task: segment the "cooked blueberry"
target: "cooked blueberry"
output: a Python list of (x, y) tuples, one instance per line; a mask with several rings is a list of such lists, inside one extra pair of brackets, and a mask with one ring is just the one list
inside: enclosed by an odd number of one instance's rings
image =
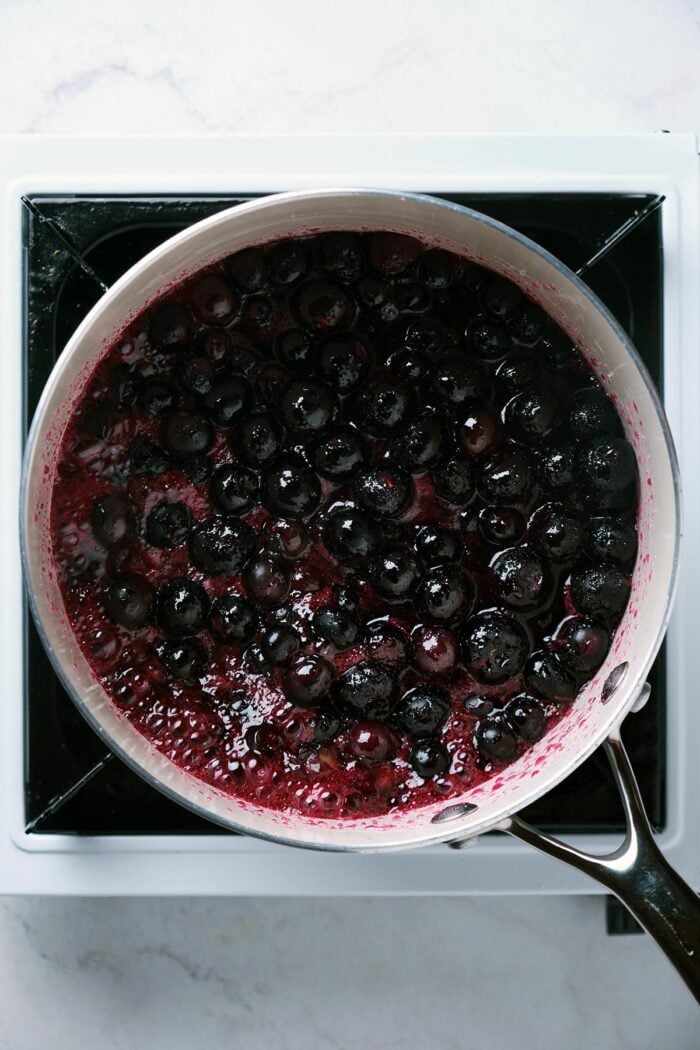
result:
[(250, 555), (255, 541), (254, 533), (245, 523), (221, 516), (214, 516), (201, 522), (193, 529), (190, 540), (190, 549), (193, 563), (205, 573), (212, 576), (223, 575), (232, 575), (239, 572)]
[(486, 506), (478, 514), (478, 528), (481, 535), (488, 543), (501, 548), (517, 544), (524, 536), (526, 529), (526, 523), (522, 514), (514, 508), (499, 506)]
[(409, 762), (417, 774), (425, 779), (431, 779), (444, 773), (449, 769), (450, 763), (449, 753), (444, 744), (430, 738), (416, 741), (409, 755)]
[(287, 426), (294, 430), (313, 434), (323, 429), (331, 422), (337, 406), (333, 396), (326, 385), (314, 380), (301, 379), (292, 381), (283, 396), (280, 408), (283, 420)]
[(370, 313), (372, 317), (388, 323), (396, 320), (399, 314), (398, 307), (394, 300), (394, 289), (389, 283), (370, 274), (360, 278), (355, 284), (354, 289), (362, 307)]
[(205, 675), (207, 661), (205, 652), (199, 644), (184, 638), (183, 640), (166, 642), (158, 647), (158, 654), (164, 666), (171, 676), (177, 680), (193, 682)]
[(255, 636), (258, 626), (258, 619), (255, 607), (250, 600), (238, 594), (228, 593), (217, 598), (212, 604), (209, 615), (209, 619), (212, 630), (222, 641), (239, 646), (243, 646), (249, 643)]
[(179, 371), (180, 382), (187, 392), (198, 397), (204, 397), (211, 389), (215, 380), (215, 369), (211, 362), (205, 357), (193, 357), (185, 360), (182, 364)]
[(471, 403), (482, 401), (485, 397), (486, 385), (483, 375), (475, 364), (463, 359), (448, 359), (438, 363), (433, 372), (432, 388), (437, 400), (447, 408), (454, 408)]
[(454, 670), (459, 662), (460, 656), (460, 649), (458, 639), (452, 631), (444, 627), (429, 625), (417, 626), (411, 636), (411, 647), (413, 663), (419, 670), (427, 674), (442, 675), (447, 674)]
[(207, 419), (196, 413), (177, 412), (167, 418), (163, 426), (163, 440), (166, 447), (175, 455), (179, 457), (189, 457), (205, 452), (210, 446), (213, 438), (212, 427)]
[(457, 438), (463, 450), (471, 456), (479, 456), (492, 452), (503, 440), (503, 432), (501, 424), (497, 416), (493, 413), (487, 410), (476, 408), (467, 412), (461, 422), (456, 429)]
[(467, 712), (477, 718), (483, 718), (492, 713), (494, 709), (494, 703), (480, 694), (471, 694), (464, 698), (464, 706)]
[(495, 684), (509, 680), (522, 671), (530, 649), (528, 635), (522, 624), (513, 616), (498, 610), (486, 610), (471, 618), (466, 625), (462, 639), (462, 649), (465, 665), (479, 681), (489, 684)]
[(254, 295), (244, 300), (241, 312), (241, 319), (243, 324), (258, 330), (270, 329), (277, 319), (279, 303), (273, 298), (268, 295)]
[(319, 264), (331, 277), (344, 282), (352, 282), (360, 275), (364, 267), (364, 254), (362, 242), (357, 234), (341, 232), (327, 234), (319, 240)]
[(393, 756), (398, 742), (389, 728), (382, 722), (374, 720), (367, 720), (354, 723), (348, 731), (348, 746), (352, 754), (366, 765), (370, 766), (384, 762)]
[(108, 381), (110, 395), (117, 408), (123, 409), (132, 405), (138, 389), (138, 376), (136, 371), (132, 366), (125, 364), (119, 364), (109, 370)]
[(342, 713), (336, 705), (328, 701), (318, 713), (315, 724), (315, 739), (318, 741), (324, 741), (331, 740), (339, 735), (345, 725), (345, 719)]
[(295, 306), (300, 322), (312, 330), (321, 331), (339, 330), (349, 327), (353, 322), (356, 310), (355, 304), (349, 292), (342, 286), (329, 281), (313, 280), (301, 286), (295, 296)]
[(516, 342), (527, 347), (533, 347), (538, 342), (547, 322), (547, 316), (537, 305), (528, 302), (508, 322), (509, 329)]
[(395, 284), (394, 289), (394, 295), (396, 304), (400, 313), (405, 314), (421, 314), (426, 312), (432, 304), (432, 295), (429, 289), (417, 282), (408, 281)]
[(272, 553), (280, 553), (285, 557), (293, 560), (301, 556), (308, 548), (310, 544), (309, 532), (303, 524), (293, 520), (281, 519), (275, 522), (268, 523), (265, 532), (265, 540)]
[(503, 715), (499, 713), (494, 713), (479, 724), (475, 734), (475, 743), (481, 753), (487, 758), (502, 762), (510, 760), (515, 756), (517, 748), (517, 738)]
[(499, 365), (495, 373), (498, 386), (507, 394), (514, 395), (536, 383), (541, 378), (542, 370), (538, 357), (532, 353), (522, 351), (511, 355)]
[(425, 318), (411, 324), (406, 331), (404, 338), (404, 347), (414, 352), (424, 353), (430, 358), (434, 358), (448, 346), (448, 332), (444, 324), (434, 318)]
[(497, 278), (487, 283), (482, 293), (482, 297), (484, 304), (491, 313), (500, 320), (511, 321), (519, 312), (522, 306), (523, 299), (522, 292), (512, 281), (501, 278)]
[(307, 374), (311, 371), (314, 348), (314, 342), (309, 333), (299, 328), (292, 328), (279, 333), (274, 340), (274, 349), (277, 357), (281, 363), (292, 370)]
[(374, 268), (381, 276), (390, 278), (405, 273), (413, 264), (421, 253), (422, 245), (414, 238), (401, 234), (389, 232), (378, 232), (369, 235), (369, 249), (371, 261)]
[(530, 614), (543, 608), (551, 599), (555, 587), (552, 575), (546, 563), (534, 548), (524, 544), (506, 550), (495, 556), (491, 563), (490, 567), (500, 599), (507, 607), (521, 613)]
[(220, 465), (214, 472), (211, 481), (211, 492), (213, 500), (220, 509), (227, 513), (240, 513), (247, 510), (256, 503), (258, 498), (259, 480), (258, 475), (253, 471), (237, 463)]
[(219, 328), (207, 328), (199, 335), (197, 343), (199, 352), (202, 358), (210, 364), (215, 373), (220, 373), (230, 368), (232, 363), (232, 339), (229, 331)]
[(244, 292), (249, 294), (259, 292), (266, 287), (269, 279), (266, 256), (261, 248), (250, 248), (237, 252), (226, 260), (226, 268), (234, 283)]
[(619, 417), (611, 401), (601, 390), (591, 389), (585, 389), (578, 392), (572, 401), (568, 416), (569, 429), (574, 437), (583, 441), (589, 441), (596, 437), (615, 436), (620, 433), (621, 425)]
[(153, 588), (144, 577), (129, 572), (115, 577), (106, 589), (104, 597), (104, 607), (107, 614), (115, 623), (127, 628), (133, 628), (141, 626), (147, 622), (150, 616), (154, 593)]
[(582, 450), (579, 462), (579, 472), (582, 484), (594, 495), (603, 497), (621, 492), (634, 483), (637, 475), (637, 467), (635, 455), (630, 445), (623, 438), (613, 438), (603, 437), (595, 439)]
[(439, 417), (431, 412), (426, 414), (410, 423), (394, 441), (391, 447), (391, 453), (401, 465), (407, 468), (413, 473), (421, 473), (438, 460), (447, 444), (447, 436), (445, 426)]
[(176, 351), (184, 349), (190, 340), (193, 329), (192, 317), (188, 310), (180, 304), (175, 302), (165, 302), (154, 308), (149, 317), (148, 333), (150, 341), (154, 347), (166, 351)]
[(210, 273), (199, 278), (191, 288), (191, 302), (193, 310), (200, 320), (206, 324), (224, 326), (230, 323), (239, 312), (241, 300), (237, 292), (231, 288), (221, 275), (214, 273)]
[(324, 339), (316, 354), (315, 367), (318, 374), (340, 395), (346, 395), (356, 389), (371, 367), (371, 354), (365, 342), (357, 335), (346, 333), (337, 333)]
[(429, 620), (444, 624), (457, 622), (469, 615), (473, 608), (476, 596), (475, 584), (472, 577), (457, 565), (451, 564), (442, 564), (429, 569), (418, 584), (416, 601)]
[(531, 459), (525, 451), (514, 446), (506, 446), (492, 454), (482, 466), (479, 487), (484, 499), (498, 503), (507, 503), (523, 499), (528, 496), (532, 483)]
[(155, 505), (146, 517), (145, 526), (145, 532), (148, 543), (158, 548), (165, 549), (173, 549), (186, 541), (189, 533), (190, 525), (190, 510), (183, 502), (171, 502), (165, 501)]
[(409, 421), (413, 405), (413, 401), (408, 389), (396, 381), (380, 379), (365, 387), (360, 393), (357, 399), (358, 423), (375, 436), (390, 435), (403, 425)]
[(569, 492), (574, 487), (576, 464), (576, 452), (573, 445), (566, 443), (560, 443), (545, 448), (539, 452), (537, 463), (538, 475), (543, 485), (553, 493), (560, 494)]
[[(243, 377), (250, 380), (256, 376), (262, 365), (262, 358), (260, 353), (248, 338), (238, 330), (228, 331), (218, 330), (219, 334), (226, 334), (230, 341), (230, 350), (228, 358), (228, 370), (237, 377)], [(217, 330), (212, 328), (210, 331), (215, 334)]]
[(104, 546), (110, 546), (124, 541), (133, 533), (135, 526), (135, 518), (130, 502), (125, 494), (114, 492), (100, 498), (93, 504), (91, 519), (92, 532), (97, 542)]
[(81, 429), (93, 436), (98, 438), (107, 439), (112, 435), (119, 421), (119, 414), (114, 404), (110, 402), (101, 402), (82, 409)]
[(246, 565), (243, 574), (243, 582), (250, 597), (257, 603), (267, 605), (279, 605), (286, 597), (289, 592), (291, 581), (288, 567), (281, 560), (265, 556), (253, 557)]
[(302, 519), (311, 515), (318, 507), (321, 497), (321, 489), (319, 481), (314, 473), (292, 462), (271, 468), (265, 480), (263, 494), (263, 500), (268, 509), (275, 515), (297, 519)]
[(254, 400), (251, 387), (246, 379), (227, 377), (218, 380), (205, 397), (203, 403), (211, 419), (217, 426), (228, 427), (239, 421), (251, 408)]
[(341, 563), (364, 563), (375, 551), (380, 540), (380, 532), (376, 524), (365, 514), (353, 508), (334, 510), (328, 517), (323, 528), (323, 542), (330, 553)]
[(555, 654), (543, 651), (533, 653), (527, 661), (524, 670), (524, 681), (528, 691), (543, 699), (558, 703), (568, 703), (575, 699), (578, 690), (575, 677), (567, 670)]
[(545, 365), (550, 371), (559, 372), (576, 364), (579, 360), (578, 353), (572, 339), (560, 329), (549, 325), (545, 330), (542, 336), (540, 351), (544, 358)]
[(454, 279), (454, 257), (448, 252), (441, 249), (429, 249), (421, 256), (419, 266), (419, 274), (420, 278), (426, 286), (434, 290), (442, 290), (449, 287)]
[(534, 386), (520, 392), (508, 402), (503, 412), (504, 422), (515, 438), (530, 444), (539, 444), (555, 430), (561, 419), (561, 400), (551, 388)]
[(593, 559), (628, 567), (633, 563), (637, 550), (637, 534), (634, 525), (623, 521), (613, 516), (600, 516), (592, 519), (589, 526), (586, 544), (589, 552)]
[(138, 439), (131, 444), (129, 449), (131, 472), (138, 475), (159, 475), (170, 469), (171, 465), (170, 457), (162, 447), (148, 440)]
[(272, 669), (265, 652), (260, 644), (256, 642), (248, 646), (243, 655), (244, 665), (253, 675), (269, 675)]
[(390, 667), (399, 673), (404, 670), (407, 664), (408, 648), (404, 634), (398, 628), (393, 626), (383, 618), (367, 622), (366, 629), (365, 646), (368, 657)]
[(288, 670), (284, 672), (282, 679), (282, 687), (288, 701), (297, 706), (307, 708), (317, 707), (327, 693), (333, 681), (334, 673), (332, 665), (321, 657), (314, 654), (299, 656)]
[(414, 543), (416, 551), (424, 563), (429, 567), (445, 562), (458, 561), (463, 551), (463, 546), (458, 536), (446, 528), (430, 524), (419, 527), (416, 533)]
[(396, 709), (395, 716), (400, 727), (410, 736), (419, 738), (435, 734), (442, 728), (450, 712), (451, 706), (450, 697), (446, 690), (434, 685), (417, 685), (403, 694)]
[(167, 632), (178, 637), (184, 637), (198, 634), (206, 625), (209, 602), (207, 594), (199, 584), (186, 577), (174, 577), (159, 587), (157, 601), (159, 622)]
[(557, 631), (557, 654), (566, 667), (578, 674), (592, 674), (601, 666), (607, 655), (611, 640), (609, 634), (601, 625), (583, 617), (568, 617)]
[(452, 457), (431, 470), (431, 478), (436, 494), (445, 501), (456, 506), (465, 506), (472, 498), (475, 491), (475, 471), (472, 462), (466, 458)]
[(601, 616), (605, 618), (613, 618), (618, 616), (625, 610), (630, 594), (630, 580), (618, 567), (604, 565), (577, 571), (571, 578), (571, 594), (574, 605), (581, 613), (592, 616)]
[(408, 384), (415, 383), (426, 378), (431, 369), (431, 363), (426, 354), (418, 350), (413, 350), (409, 348), (404, 348), (392, 354), (387, 363), (391, 371), (403, 382)]
[(305, 277), (309, 269), (309, 252), (306, 245), (298, 241), (284, 240), (271, 245), (267, 250), (267, 259), (269, 272), (276, 283), (287, 286), (298, 282)]
[(268, 629), (261, 638), (260, 644), (269, 663), (275, 666), (289, 666), (301, 647), (301, 639), (298, 632), (291, 626), (282, 623)]
[(337, 695), (339, 700), (354, 712), (364, 717), (373, 718), (385, 718), (397, 699), (398, 692), (396, 676), (386, 665), (375, 660), (367, 660), (355, 664), (340, 675), (337, 681)]
[(318, 473), (329, 480), (341, 482), (352, 478), (365, 462), (366, 452), (363, 444), (356, 431), (348, 427), (341, 427), (322, 434), (315, 440), (310, 453), (311, 462)]
[(180, 461), (180, 468), (187, 478), (195, 484), (202, 484), (210, 478), (213, 469), (211, 461), (207, 455), (203, 454), (190, 456)]
[(282, 441), (282, 432), (279, 425), (272, 416), (266, 413), (259, 413), (249, 416), (242, 424), (236, 433), (234, 448), (242, 460), (254, 467), (259, 468), (268, 466), (276, 457), (281, 449)]
[(400, 600), (410, 596), (420, 573), (418, 557), (403, 544), (392, 544), (384, 547), (369, 563), (367, 570), (369, 578), (375, 589), (384, 597), (390, 600)]
[(353, 588), (347, 585), (338, 585), (333, 588), (334, 602), (337, 607), (357, 615), (360, 605), (360, 601), (359, 596)]
[(497, 361), (506, 356), (512, 348), (512, 338), (506, 327), (498, 321), (483, 317), (477, 317), (467, 326), (466, 335), (468, 344), (477, 356), (486, 361)]
[(359, 632), (359, 625), (355, 615), (347, 609), (327, 607), (318, 609), (314, 613), (312, 619), (312, 626), (315, 634), (319, 637), (341, 650), (350, 647), (356, 642)]
[(544, 731), (546, 723), (546, 716), (541, 704), (535, 699), (525, 694), (520, 694), (509, 701), (504, 708), (505, 718), (512, 729), (522, 740), (533, 741), (540, 739)]
[(461, 281), (464, 286), (471, 292), (480, 292), (492, 276), (492, 272), (476, 263), (471, 261), (465, 263), (462, 270)]
[(584, 529), (579, 517), (567, 510), (560, 504), (553, 504), (542, 505), (531, 518), (529, 526), (529, 538), (550, 561), (560, 564), (572, 563), (578, 556), (583, 545)]
[(138, 402), (143, 411), (154, 417), (160, 417), (172, 411), (177, 407), (179, 400), (178, 394), (174, 387), (165, 380), (151, 379), (141, 388), (138, 397)]
[(361, 471), (354, 483), (354, 491), (360, 505), (371, 514), (382, 518), (397, 516), (405, 510), (412, 498), (412, 488), (410, 480), (404, 472), (392, 466), (380, 466)]

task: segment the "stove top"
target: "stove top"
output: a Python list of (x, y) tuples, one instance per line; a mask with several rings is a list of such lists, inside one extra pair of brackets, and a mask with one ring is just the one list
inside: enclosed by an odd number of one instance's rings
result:
[[(106, 288), (143, 255), (189, 224), (249, 198), (185, 196), (57, 196), (29, 195), (24, 197), (24, 341), (27, 425), (52, 366), (74, 329)], [(71, 832), (86, 834), (228, 834), (156, 792), (109, 752), (77, 712), (54, 675), (31, 621), (27, 616), (26, 743), (25, 822), (34, 833)], [(575, 270), (586, 270), (585, 278), (630, 334), (657, 383), (662, 372), (663, 344), (661, 324), (663, 282), (661, 240), (662, 205), (658, 196), (626, 193), (606, 194), (449, 194), (449, 198), (503, 221), (542, 245)], [(621, 829), (619, 800), (606, 760), (596, 754), (573, 775), (525, 812), (526, 818), (553, 831), (611, 831)], [(631, 725), (626, 739), (650, 816), (659, 831), (665, 822), (665, 679), (662, 653), (652, 673), (652, 701)]]

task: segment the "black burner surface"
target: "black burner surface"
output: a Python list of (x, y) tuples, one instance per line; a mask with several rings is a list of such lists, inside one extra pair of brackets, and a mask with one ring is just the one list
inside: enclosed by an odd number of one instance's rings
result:
[[(144, 254), (181, 229), (213, 213), (249, 198), (226, 196), (157, 197), (37, 196), (25, 200), (24, 245), (26, 420), (28, 424), (52, 367), (72, 332), (104, 290)], [(34, 831), (91, 834), (149, 833), (227, 833), (160, 795), (114, 757), (105, 761), (106, 749), (74, 707), (54, 675), (28, 612), (26, 618), (26, 681), (25, 820)], [(620, 194), (455, 194), (448, 198), (486, 213), (531, 237), (576, 271), (584, 265), (617, 230), (654, 201), (651, 196)], [(660, 209), (651, 212), (585, 274), (589, 286), (600, 296), (632, 338), (655, 379), (659, 383), (663, 350), (661, 320), (663, 286)], [(529, 808), (524, 815), (536, 825), (555, 831), (621, 831), (621, 811), (615, 787), (603, 755), (595, 755), (555, 790)], [(644, 710), (628, 720), (625, 737), (650, 818), (659, 831), (665, 824), (665, 684), (663, 649), (651, 673), (652, 698)]]

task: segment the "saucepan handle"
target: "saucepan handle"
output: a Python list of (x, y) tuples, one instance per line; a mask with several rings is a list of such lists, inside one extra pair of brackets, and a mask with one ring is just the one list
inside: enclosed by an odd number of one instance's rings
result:
[(700, 898), (668, 863), (655, 842), (631, 764), (622, 742), (618, 725), (603, 745), (609, 759), (625, 812), (627, 831), (622, 845), (612, 853), (602, 856), (587, 854), (540, 832), (518, 817), (513, 817), (501, 828), (537, 849), (553, 856), (599, 881), (620, 899), (666, 955), (699, 1003), (700, 1001)]

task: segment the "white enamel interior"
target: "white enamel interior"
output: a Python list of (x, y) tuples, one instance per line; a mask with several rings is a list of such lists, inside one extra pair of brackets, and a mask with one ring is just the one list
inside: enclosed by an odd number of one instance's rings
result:
[[(632, 345), (604, 307), (569, 270), (533, 243), (495, 221), (464, 208), (427, 197), (375, 191), (333, 190), (274, 195), (219, 213), (172, 238), (135, 265), (97, 303), (74, 334), (51, 375), (34, 420), (26, 452), (21, 520), (24, 567), (33, 613), (53, 664), (80, 710), (113, 749), (151, 783), (204, 816), (230, 827), (299, 845), (330, 849), (392, 849), (410, 847), (487, 830), (547, 791), (583, 761), (630, 708), (659, 647), (668, 620), (679, 547), (679, 497), (675, 456), (658, 396)], [(634, 574), (631, 600), (604, 666), (581, 693), (567, 716), (523, 757), (449, 806), (464, 800), (477, 808), (444, 824), (431, 821), (447, 804), (365, 820), (337, 822), (297, 816), (245, 805), (190, 776), (157, 752), (111, 703), (80, 652), (66, 618), (50, 550), (49, 513), (56, 454), (72, 407), (95, 363), (124, 325), (166, 287), (201, 267), (246, 246), (282, 237), (333, 229), (389, 229), (410, 234), (475, 259), (515, 281), (571, 334), (617, 405), (639, 462), (641, 499), (639, 556)], [(607, 704), (601, 702), (601, 688), (611, 670), (626, 661), (630, 668)]]

